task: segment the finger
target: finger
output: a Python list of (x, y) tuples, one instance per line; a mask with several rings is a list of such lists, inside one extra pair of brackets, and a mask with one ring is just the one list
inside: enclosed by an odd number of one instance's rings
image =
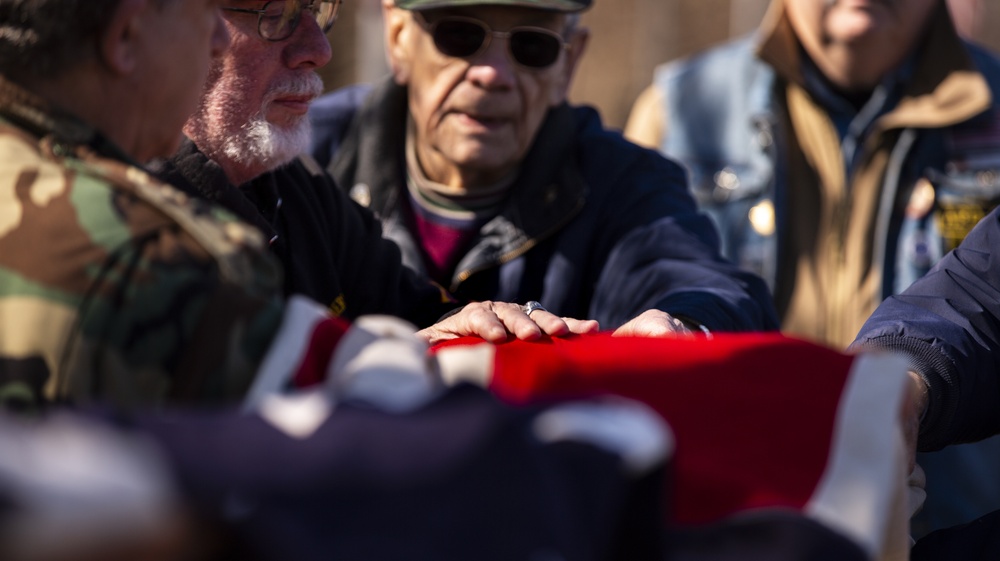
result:
[[(532, 318), (526, 315), (522, 310), (520, 305), (509, 303), (498, 303), (494, 302), (492, 307), (494, 312), (508, 332), (512, 334), (518, 339), (528, 341), (532, 341), (541, 338), (544, 329)], [(546, 313), (542, 310), (535, 310), (531, 316), (538, 317)]]
[(571, 329), (565, 320), (545, 310), (535, 310), (527, 317), (532, 321), (546, 334), (553, 337), (560, 337), (571, 334)]
[(459, 336), (472, 334), (478, 336), (492, 343), (502, 343), (508, 339), (508, 328), (497, 312), (497, 303), (486, 301), (472, 304), (466, 307), (468, 314), (458, 314), (463, 323), (459, 328)]
[(594, 320), (579, 320), (579, 319), (563, 317), (563, 321), (568, 325), (569, 331), (573, 334), (588, 334), (600, 332), (600, 326), (598, 321)]
[(676, 335), (677, 331), (671, 323), (656, 319), (648, 319), (638, 323), (635, 329), (635, 333), (640, 336), (649, 337), (663, 337)]
[(421, 330), (417, 331), (416, 336), (424, 340), (430, 346), (447, 339), (442, 337), (442, 333), (432, 326)]
[(646, 311), (617, 329), (612, 336), (664, 337), (690, 334), (690, 330), (678, 319), (663, 311), (653, 309)]
[(482, 302), (468, 304), (455, 314), (417, 333), (422, 338), (432, 345), (439, 342), (465, 336), (477, 336), (493, 343), (499, 343), (507, 340), (507, 330), (494, 311), (490, 302)]

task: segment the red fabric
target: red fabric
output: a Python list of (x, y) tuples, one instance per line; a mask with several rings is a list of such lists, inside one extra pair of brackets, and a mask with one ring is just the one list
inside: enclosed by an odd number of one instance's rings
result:
[[(709, 523), (749, 508), (782, 506), (800, 510), (813, 494), (828, 461), (837, 408), (853, 358), (816, 345), (775, 334), (731, 335), (718, 334), (712, 339), (611, 338), (609, 334), (531, 343), (516, 341), (498, 346), (491, 388), (499, 397), (516, 404), (609, 393), (642, 401), (664, 416), (676, 437), (672, 497), (674, 521), (683, 524)], [(442, 346), (482, 342), (467, 339)]]
[(292, 381), (292, 387), (303, 388), (321, 383), (327, 376), (327, 368), (337, 345), (350, 326), (347, 321), (339, 318), (326, 318), (316, 324), (303, 357), (295, 371)]

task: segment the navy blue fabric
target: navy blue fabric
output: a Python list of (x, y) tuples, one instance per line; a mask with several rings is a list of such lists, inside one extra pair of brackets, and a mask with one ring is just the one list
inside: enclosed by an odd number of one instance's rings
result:
[(358, 84), (338, 89), (336, 95), (325, 95), (315, 100), (310, 106), (309, 117), (312, 127), (312, 138), (310, 151), (316, 161), (324, 168), (328, 167), (331, 159), (338, 149), (344, 133), (350, 124), (356, 110), (361, 105), (372, 90), (372, 86), (365, 84)]
[(416, 412), (399, 415), (342, 403), (314, 434), (304, 438), (290, 437), (256, 415), (237, 415), (230, 412), (170, 413), (133, 422), (163, 447), (181, 480), (184, 492), (204, 512), (230, 530), (241, 550), (254, 553), (261, 561), (354, 559), (430, 561), (496, 559), (595, 561), (616, 559), (663, 560), (662, 466), (637, 480), (627, 475), (618, 456), (593, 445), (569, 441), (546, 444), (535, 438), (532, 423), (538, 410), (509, 408), (483, 390), (463, 385)]
[(930, 534), (917, 542), (911, 551), (911, 561), (994, 561), (1000, 558), (1000, 511), (996, 511), (966, 524), (941, 530)]
[(749, 515), (733, 517), (702, 526), (671, 528), (671, 559), (690, 561), (864, 561), (871, 559), (857, 544), (826, 526), (793, 512), (776, 509), (762, 509)]
[(920, 443), (923, 450), (936, 449), (949, 444), (977, 440), (1000, 432), (1000, 254), (994, 254), (993, 249), (1000, 246), (1000, 209), (995, 209), (974, 228), (956, 250), (946, 256), (925, 276), (899, 295), (887, 299), (863, 326), (853, 347), (878, 347), (902, 351), (911, 357), (913, 368), (924, 376), (930, 387), (930, 404), (921, 428)]

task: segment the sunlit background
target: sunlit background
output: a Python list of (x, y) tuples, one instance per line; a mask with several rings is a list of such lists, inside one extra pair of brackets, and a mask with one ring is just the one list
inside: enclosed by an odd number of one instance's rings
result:
[[(595, 0), (594, 7), (583, 15), (583, 23), (592, 30), (590, 45), (575, 81), (570, 97), (574, 102), (594, 105), (600, 109), (608, 125), (622, 127), (635, 96), (651, 81), (653, 68), (659, 63), (689, 54), (726, 40), (752, 31), (760, 21), (770, 0)], [(331, 35), (334, 54), (332, 61), (322, 72), (328, 89), (358, 82), (373, 82), (387, 73), (383, 47), (380, 0), (349, 0), (344, 6), (341, 18)], [(1000, 5), (994, 0), (949, 0), (956, 23), (966, 35), (995, 50), (1000, 50)]]

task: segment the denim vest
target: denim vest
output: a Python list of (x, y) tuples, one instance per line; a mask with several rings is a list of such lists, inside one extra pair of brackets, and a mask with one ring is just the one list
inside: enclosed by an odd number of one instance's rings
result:
[[(659, 149), (686, 166), (695, 198), (719, 229), (724, 256), (765, 278), (780, 304), (782, 293), (791, 288), (780, 286), (781, 269), (795, 266), (782, 255), (780, 239), (787, 234), (787, 177), (788, 129), (780, 103), (784, 92), (772, 68), (755, 56), (755, 37), (747, 37), (685, 60), (665, 64), (657, 69), (654, 84), (664, 94), (667, 131)], [(996, 92), (1000, 92), (1000, 61), (986, 51), (970, 45), (969, 52), (995, 95), (992, 109), (961, 124), (943, 129), (906, 129), (900, 132), (891, 152), (889, 168), (883, 180), (882, 194), (873, 243), (874, 261), (883, 265), (883, 297), (898, 292), (928, 271), (945, 253), (957, 245), (974, 224), (1000, 202), (1000, 115), (997, 110)]]

